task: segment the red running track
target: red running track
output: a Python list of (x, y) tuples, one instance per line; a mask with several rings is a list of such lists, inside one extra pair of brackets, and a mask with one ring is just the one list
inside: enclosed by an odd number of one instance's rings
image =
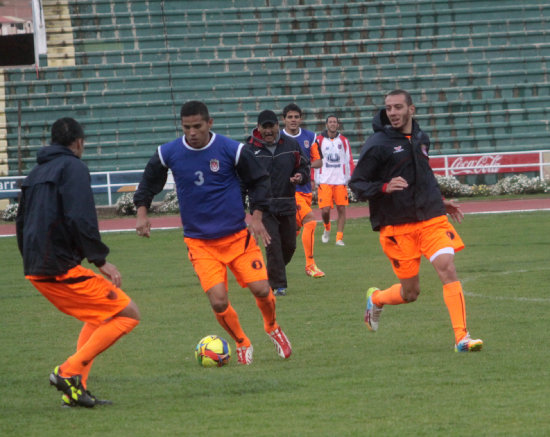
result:
[[(543, 210), (550, 211), (550, 197), (548, 198), (518, 199), (512, 200), (470, 201), (460, 203), (464, 214), (475, 214), (500, 213)], [(134, 216), (129, 218), (119, 218), (100, 220), (99, 225), (101, 231), (131, 231), (135, 229), (136, 220)], [(172, 215), (170, 216), (159, 216), (150, 218), (153, 229), (174, 228), (181, 227), (179, 215)], [(368, 207), (349, 206), (346, 213), (347, 218), (355, 218), (368, 217)], [(5, 224), (0, 226), (0, 237), (5, 236), (11, 236), (15, 235), (15, 224)], [(320, 220), (320, 210), (316, 208), (314, 210), (317, 220)], [(336, 213), (334, 209), (331, 215), (331, 219), (336, 219)]]

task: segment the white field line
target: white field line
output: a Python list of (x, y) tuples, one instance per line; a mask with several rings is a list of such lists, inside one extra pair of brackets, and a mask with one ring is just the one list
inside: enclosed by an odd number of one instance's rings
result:
[[(519, 302), (538, 303), (550, 303), (550, 298), (526, 297), (516, 297), (492, 295), (488, 295), (484, 294), (471, 292), (464, 290), (464, 295), (472, 297), (494, 300), (503, 300)], [(469, 282), (474, 281), (482, 277), (489, 276), (499, 276), (512, 275), (522, 273), (546, 271), (550, 269), (542, 267), (541, 268), (535, 269), (510, 271), (494, 272), (490, 272), (472, 276), (461, 279), (462, 284), (465, 284)]]

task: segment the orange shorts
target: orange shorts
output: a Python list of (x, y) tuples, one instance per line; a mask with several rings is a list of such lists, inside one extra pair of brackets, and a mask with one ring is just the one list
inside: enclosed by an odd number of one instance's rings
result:
[(297, 210), (296, 211), (296, 216), (297, 230), (302, 226), (304, 217), (312, 211), (311, 206), (313, 197), (312, 193), (295, 192)]
[(61, 311), (82, 321), (97, 325), (119, 313), (130, 304), (131, 300), (126, 293), (102, 276), (80, 265), (70, 269), (67, 273), (55, 276), (42, 276), (30, 275), (26, 276), (36, 289)]
[(383, 251), (390, 260), (394, 271), (398, 278), (403, 279), (414, 277), (418, 274), (422, 255), (431, 261), (440, 254), (447, 253), (453, 254), (464, 248), (464, 243), (446, 216), (440, 216), (429, 220), (415, 223), (383, 227), (380, 232), (380, 240)]
[(236, 233), (225, 237), (210, 240), (189, 238), (185, 237), (184, 241), (188, 248), (188, 256), (200, 281), (202, 289), (206, 292), (215, 285), (223, 282), (227, 289), (227, 267), (230, 268), (241, 287), (245, 287), (249, 283), (261, 280), (268, 280), (267, 272), (261, 251), (255, 240), (250, 234), (246, 228)]
[(334, 204), (338, 206), (346, 206), (349, 204), (347, 186), (345, 185), (338, 185), (318, 184), (318, 204), (320, 209), (328, 207), (334, 208)]

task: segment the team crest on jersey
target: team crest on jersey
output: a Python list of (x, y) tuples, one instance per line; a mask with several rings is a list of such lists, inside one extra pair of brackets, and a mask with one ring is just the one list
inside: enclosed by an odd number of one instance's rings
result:
[(210, 162), (210, 170), (213, 172), (218, 172), (220, 168), (219, 161), (218, 159), (211, 159)]
[(394, 153), (399, 153), (404, 151), (403, 147), (400, 145), (396, 145), (398, 146), (394, 146)]
[(304, 140), (304, 146), (307, 150), (310, 146), (309, 140)]

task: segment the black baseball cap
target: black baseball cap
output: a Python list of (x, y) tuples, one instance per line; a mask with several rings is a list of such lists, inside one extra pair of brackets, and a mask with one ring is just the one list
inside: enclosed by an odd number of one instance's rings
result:
[(278, 119), (276, 115), (273, 111), (269, 110), (264, 110), (259, 114), (258, 119), (258, 125), (263, 126), (268, 123), (274, 124), (274, 125), (279, 123)]

